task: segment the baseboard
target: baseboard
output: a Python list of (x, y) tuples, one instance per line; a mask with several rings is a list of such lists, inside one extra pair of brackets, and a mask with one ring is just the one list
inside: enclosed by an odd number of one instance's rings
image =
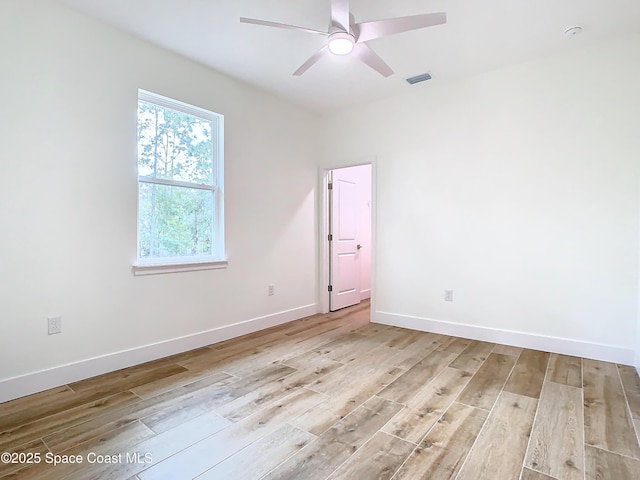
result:
[(371, 296), (371, 291), (370, 289), (360, 290), (360, 300), (364, 300), (370, 298)]
[(529, 333), (490, 328), (398, 314), (377, 311), (372, 313), (372, 322), (416, 330), (448, 335), (538, 350), (611, 362), (630, 366), (634, 364), (634, 350), (618, 346), (565, 338), (547, 336)]
[(0, 381), (0, 403), (84, 379), (201, 347), (285, 323), (318, 313), (318, 304), (313, 304), (252, 319), (190, 335), (84, 360), (7, 379)]

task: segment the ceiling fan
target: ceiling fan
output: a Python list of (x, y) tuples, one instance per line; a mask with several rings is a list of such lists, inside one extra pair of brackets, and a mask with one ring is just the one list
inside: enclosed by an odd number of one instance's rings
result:
[(419, 29), (446, 23), (446, 13), (432, 13), (394, 18), (360, 23), (355, 23), (353, 17), (350, 13), (348, 0), (331, 0), (331, 25), (328, 32), (297, 26), (256, 19), (241, 17), (239, 22), (295, 30), (327, 36), (327, 44), (312, 56), (292, 74), (296, 76), (300, 76), (321, 59), (331, 54), (340, 55), (352, 54), (361, 61), (385, 77), (392, 75), (393, 71), (366, 43), (368, 41), (412, 30)]

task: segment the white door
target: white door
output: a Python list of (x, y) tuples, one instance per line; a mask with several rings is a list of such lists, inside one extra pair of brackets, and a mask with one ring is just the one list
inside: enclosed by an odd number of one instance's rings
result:
[(334, 311), (342, 308), (360, 303), (360, 272), (357, 236), (358, 217), (357, 192), (357, 176), (345, 168), (345, 170), (333, 170), (330, 179), (331, 190), (329, 195), (330, 207), (329, 229), (330, 233), (330, 272), (330, 310)]

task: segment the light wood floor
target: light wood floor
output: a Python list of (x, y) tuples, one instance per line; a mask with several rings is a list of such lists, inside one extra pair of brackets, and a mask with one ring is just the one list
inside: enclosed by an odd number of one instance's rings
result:
[[(15, 459), (42, 458), (39, 464), (0, 463), (0, 478), (33, 479), (248, 479), (477, 479), (506, 480), (585, 479), (640, 480), (640, 379), (631, 367), (368, 323), (369, 312), (367, 303), (331, 314), (320, 315), (183, 354), (64, 386), (0, 405), (0, 452), (15, 452)], [(50, 464), (53, 455), (80, 455), (83, 464)]]

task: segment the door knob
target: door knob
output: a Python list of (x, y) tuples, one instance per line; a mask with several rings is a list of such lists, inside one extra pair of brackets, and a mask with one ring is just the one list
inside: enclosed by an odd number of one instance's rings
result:
[(362, 247), (362, 245), (358, 244), (357, 243), (357, 248), (359, 251)]

